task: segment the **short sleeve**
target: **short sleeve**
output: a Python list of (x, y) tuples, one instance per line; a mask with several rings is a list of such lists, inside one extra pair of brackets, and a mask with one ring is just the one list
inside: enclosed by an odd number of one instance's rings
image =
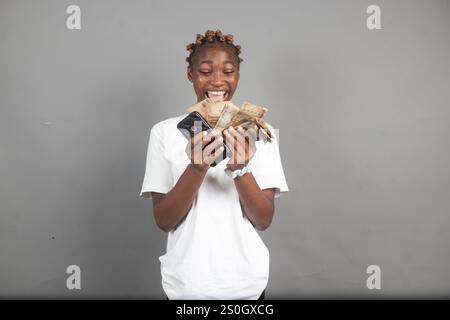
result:
[(252, 160), (252, 172), (261, 190), (271, 188), (275, 188), (275, 198), (289, 191), (284, 172), (280, 156), (278, 140), (272, 127), (268, 125), (273, 137), (272, 142), (257, 141), (256, 146), (257, 150)]
[[(164, 139), (161, 125), (156, 124), (151, 129), (147, 152), (146, 165), (145, 173), (142, 187), (140, 195), (141, 196), (148, 192), (152, 192), (165, 193), (169, 192), (172, 187), (172, 176), (170, 163), (165, 156), (164, 143)], [(147, 195), (151, 197), (151, 193)]]

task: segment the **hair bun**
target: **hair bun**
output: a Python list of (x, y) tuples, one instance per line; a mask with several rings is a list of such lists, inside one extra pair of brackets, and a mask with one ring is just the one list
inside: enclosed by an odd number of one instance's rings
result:
[(241, 52), (241, 45), (234, 45), (234, 38), (232, 34), (223, 35), (221, 30), (212, 31), (214, 30), (207, 30), (204, 35), (197, 33), (195, 43), (191, 43), (186, 46), (187, 51), (189, 51), (190, 55), (186, 58), (186, 62), (188, 62), (191, 66), (191, 59), (193, 55), (199, 47), (205, 44), (210, 43), (224, 43), (231, 45), (235, 50), (238, 56), (238, 61), (239, 63), (243, 61), (239, 56)]

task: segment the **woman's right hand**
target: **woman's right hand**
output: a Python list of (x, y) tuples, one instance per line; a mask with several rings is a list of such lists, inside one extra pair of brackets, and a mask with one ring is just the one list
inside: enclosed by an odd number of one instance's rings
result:
[[(197, 169), (203, 172), (206, 172), (210, 166), (218, 157), (222, 155), (224, 148), (222, 145), (223, 141), (223, 137), (216, 130), (212, 130), (208, 133), (203, 131), (193, 136), (188, 143), (186, 147), (186, 153), (191, 161), (191, 164)], [(214, 138), (214, 141), (207, 145), (207, 144)], [(219, 148), (214, 152), (212, 151), (216, 148)]]

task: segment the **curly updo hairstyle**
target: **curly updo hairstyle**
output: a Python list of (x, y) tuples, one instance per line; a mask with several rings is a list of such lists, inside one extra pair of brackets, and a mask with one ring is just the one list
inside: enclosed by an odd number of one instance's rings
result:
[(228, 46), (234, 50), (237, 56), (238, 62), (238, 68), (243, 59), (238, 56), (241, 52), (241, 46), (233, 43), (234, 39), (233, 35), (229, 34), (225, 35), (224, 36), (221, 30), (211, 31), (213, 30), (207, 30), (204, 35), (197, 34), (195, 42), (187, 45), (186, 48), (189, 52), (189, 56), (186, 59), (186, 61), (189, 65), (189, 67), (192, 67), (192, 61), (194, 56), (198, 49), (204, 46), (211, 45)]

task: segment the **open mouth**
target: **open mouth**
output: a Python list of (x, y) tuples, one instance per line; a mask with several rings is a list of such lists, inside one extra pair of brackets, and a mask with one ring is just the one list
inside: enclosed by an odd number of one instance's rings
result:
[(214, 103), (214, 102), (218, 102), (227, 101), (228, 97), (228, 93), (229, 92), (221, 90), (223, 91), (206, 91), (205, 94), (208, 100)]

